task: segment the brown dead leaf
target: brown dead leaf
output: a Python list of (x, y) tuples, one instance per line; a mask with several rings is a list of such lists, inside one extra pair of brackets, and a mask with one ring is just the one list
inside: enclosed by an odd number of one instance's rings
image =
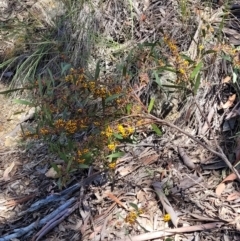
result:
[(211, 107), (208, 114), (207, 118), (207, 122), (206, 120), (202, 128), (201, 133), (203, 136), (209, 128), (209, 127), (208, 123), (212, 123), (211, 122), (215, 113), (215, 111), (214, 107)]
[(107, 192), (107, 196), (115, 202), (121, 206), (126, 210), (128, 210), (128, 209), (115, 195), (109, 192), (108, 194)]
[[(46, 177), (51, 178), (58, 178), (59, 176), (57, 172), (57, 170), (56, 172), (52, 166), (45, 174)], [(57, 165), (57, 166), (60, 170), (62, 167), (61, 165)]]
[(152, 164), (158, 160), (159, 155), (157, 154), (153, 154), (155, 155), (148, 156), (141, 159), (141, 160), (144, 165), (148, 165)]
[(141, 190), (140, 189), (137, 193), (137, 198), (139, 202), (140, 203), (144, 202), (146, 199), (146, 193)]
[(231, 77), (230, 76), (226, 76), (222, 81), (222, 83), (229, 83), (231, 79)]
[(144, 22), (146, 19), (146, 15), (144, 14), (143, 13), (140, 17), (140, 21)]
[(226, 186), (225, 183), (220, 183), (217, 187), (215, 193), (216, 191), (216, 195), (218, 196), (221, 196), (222, 192), (224, 191)]
[(187, 167), (191, 169), (195, 169), (195, 165), (192, 161), (190, 157), (184, 152), (183, 148), (179, 147), (178, 146), (178, 150), (179, 154), (181, 157), (184, 163)]
[(232, 201), (238, 199), (240, 196), (240, 192), (235, 192), (231, 194), (227, 197), (227, 201)]
[(0, 180), (6, 181), (10, 180), (9, 174), (12, 170), (15, 165), (15, 162), (12, 162), (9, 167), (7, 167), (3, 174), (3, 176)]
[(237, 179), (237, 177), (235, 173), (232, 173), (226, 177), (222, 182), (223, 183), (229, 181), (233, 181)]
[[(139, 76), (141, 85), (145, 85), (149, 83), (150, 79), (149, 78), (148, 73), (141, 73)], [(144, 62), (144, 61), (145, 60), (141, 61)]]
[(102, 228), (102, 226), (99, 226), (94, 228), (94, 232), (91, 233), (88, 238), (89, 239), (91, 240), (96, 237), (97, 234), (100, 233), (100, 232)]
[(222, 102), (222, 108), (225, 109), (232, 107), (236, 98), (236, 94), (231, 95), (233, 96), (229, 96), (228, 100), (224, 105)]

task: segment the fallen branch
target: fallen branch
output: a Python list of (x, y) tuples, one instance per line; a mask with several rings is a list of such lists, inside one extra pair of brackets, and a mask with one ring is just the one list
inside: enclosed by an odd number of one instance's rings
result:
[(25, 227), (13, 230), (14, 233), (7, 235), (1, 238), (0, 237), (0, 241), (10, 241), (14, 239), (18, 238), (30, 233), (32, 231), (36, 228), (36, 226), (37, 224), (37, 227), (41, 227), (47, 223), (64, 210), (65, 210), (71, 206), (76, 200), (76, 198), (71, 198), (71, 199), (67, 201), (62, 205), (54, 211), (39, 221), (38, 224), (35, 222)]

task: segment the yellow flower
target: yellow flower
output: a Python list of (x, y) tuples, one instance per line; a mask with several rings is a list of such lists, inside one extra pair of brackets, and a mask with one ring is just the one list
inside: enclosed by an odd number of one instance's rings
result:
[(112, 162), (114, 163), (109, 163), (108, 166), (110, 169), (115, 169), (116, 165), (116, 162)]
[(170, 214), (166, 214), (166, 216), (165, 214), (163, 218), (164, 222), (167, 222), (171, 220), (171, 218)]
[(183, 76), (185, 73), (186, 73), (184, 69), (180, 68), (179, 71)]
[(85, 159), (79, 159), (81, 158), (77, 159), (78, 163), (82, 164), (83, 163), (85, 162)]
[(111, 137), (113, 135), (113, 131), (110, 126), (107, 126), (105, 133), (105, 134), (107, 137)]
[(115, 144), (117, 143), (112, 143), (108, 144), (108, 147), (110, 151), (114, 151), (117, 145)]
[(77, 122), (74, 120), (71, 120), (67, 121), (67, 122), (65, 126), (65, 130), (70, 133), (72, 134), (76, 132), (77, 128)]
[(190, 63), (186, 60), (184, 60), (183, 63), (184, 66), (188, 66), (189, 64)]
[(124, 128), (120, 123), (117, 128), (118, 128), (118, 130), (122, 135), (126, 133), (125, 132)]
[(83, 149), (82, 153), (85, 154), (89, 152), (89, 149), (85, 148), (86, 149)]
[(49, 134), (49, 130), (46, 128), (41, 128), (40, 130), (40, 134), (45, 135)]
[(200, 51), (204, 49), (204, 46), (202, 45), (200, 45), (199, 48)]
[(125, 222), (130, 223), (132, 225), (135, 223), (138, 215), (137, 214), (135, 211), (132, 211), (126, 216), (125, 221)]

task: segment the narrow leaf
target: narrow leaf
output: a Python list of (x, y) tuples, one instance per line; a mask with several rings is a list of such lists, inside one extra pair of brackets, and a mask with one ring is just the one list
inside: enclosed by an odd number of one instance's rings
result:
[(130, 207), (131, 205), (137, 212), (139, 210), (137, 205), (134, 203), (129, 203)]
[(199, 73), (198, 75), (195, 82), (194, 89), (194, 94), (195, 96), (198, 90), (200, 85), (200, 81), (201, 77)]
[(34, 107), (35, 105), (32, 103), (28, 101), (19, 99), (14, 99), (13, 102), (20, 104), (26, 105)]
[(156, 98), (151, 98), (148, 108), (148, 112), (149, 114), (152, 110), (154, 105), (155, 99)]
[(0, 94), (6, 94), (17, 91), (22, 90), (28, 89), (26, 88), (17, 88), (15, 89), (8, 90), (4, 91), (1, 91)]
[(118, 158), (123, 156), (124, 154), (124, 152), (115, 152), (117, 153), (112, 153), (112, 154), (107, 156), (107, 157), (112, 158)]
[(89, 165), (84, 164), (80, 164), (79, 167), (80, 168), (85, 169), (89, 168)]
[(192, 72), (190, 76), (191, 79), (194, 79), (197, 75), (201, 69), (203, 64), (203, 63), (201, 60), (197, 65)]
[(121, 135), (117, 133), (113, 133), (114, 136), (118, 139), (122, 140), (123, 139), (122, 135)]
[(105, 103), (107, 103), (118, 98), (119, 97), (123, 95), (122, 93), (118, 94), (115, 94), (110, 96), (105, 99)]
[(151, 124), (152, 129), (153, 129), (158, 136), (162, 136), (162, 132), (161, 131), (156, 124)]
[(95, 76), (94, 79), (97, 80), (99, 76), (100, 72), (100, 60), (98, 60), (97, 63), (95, 72)]
[(127, 104), (126, 110), (127, 108), (127, 114), (130, 115), (131, 113), (132, 104)]
[(216, 51), (214, 50), (208, 50), (204, 52), (203, 51), (203, 56), (209, 54), (216, 53)]
[(71, 64), (63, 63), (61, 63), (61, 75), (65, 74), (65, 72), (66, 72), (71, 68)]

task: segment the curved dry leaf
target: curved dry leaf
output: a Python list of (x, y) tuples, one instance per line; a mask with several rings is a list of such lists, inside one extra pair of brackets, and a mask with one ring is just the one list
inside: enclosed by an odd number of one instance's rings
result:
[(189, 156), (184, 152), (183, 148), (179, 147), (178, 146), (178, 150), (179, 154), (181, 157), (184, 163), (187, 167), (191, 169), (195, 169), (195, 165)]
[(240, 197), (240, 193), (239, 192), (235, 192), (231, 194), (227, 197), (227, 201), (232, 201), (238, 199)]
[(231, 77), (230, 76), (226, 76), (222, 81), (222, 83), (229, 83), (231, 79)]
[(223, 183), (229, 181), (233, 181), (237, 179), (237, 177), (235, 173), (232, 173), (226, 177), (222, 182)]
[(229, 96), (228, 101), (224, 104), (222, 104), (222, 108), (226, 109), (232, 107), (236, 98), (236, 94), (231, 95), (233, 96)]
[(6, 168), (3, 174), (3, 176), (4, 177), (0, 178), (0, 180), (6, 181), (10, 180), (9, 174), (12, 170), (15, 165), (15, 162), (13, 161), (10, 166)]
[[(58, 178), (59, 176), (56, 170), (52, 167), (45, 173), (45, 175), (46, 177), (51, 178)], [(62, 168), (61, 165), (57, 165), (57, 166), (60, 170)]]
[(216, 191), (216, 195), (218, 196), (221, 196), (222, 192), (224, 191), (226, 186), (225, 183), (220, 183), (217, 187), (215, 193)]

